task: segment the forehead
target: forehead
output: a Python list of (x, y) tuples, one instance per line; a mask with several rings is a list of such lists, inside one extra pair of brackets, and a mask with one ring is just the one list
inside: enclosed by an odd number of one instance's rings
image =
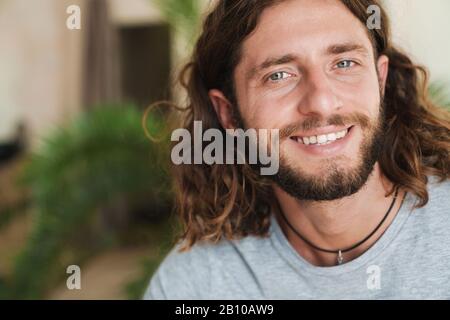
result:
[(317, 55), (331, 45), (350, 42), (359, 44), (369, 51), (373, 50), (366, 28), (339, 0), (286, 0), (265, 10), (261, 16), (257, 28), (244, 42), (242, 48), (242, 57), (240, 65), (247, 65), (260, 63), (270, 56), (278, 56), (288, 53), (295, 53), (301, 57), (313, 56)]

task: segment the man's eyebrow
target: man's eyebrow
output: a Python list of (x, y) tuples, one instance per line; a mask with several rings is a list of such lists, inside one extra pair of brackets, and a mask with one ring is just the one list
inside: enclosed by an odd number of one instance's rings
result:
[(259, 65), (250, 69), (247, 73), (247, 79), (252, 79), (255, 75), (263, 70), (264, 70), (273, 66), (279, 65), (291, 62), (295, 60), (296, 60), (296, 56), (292, 54), (288, 54), (278, 57), (272, 57), (268, 58), (263, 62)]
[(326, 51), (326, 54), (331, 55), (336, 55), (349, 52), (356, 51), (360, 53), (365, 55), (369, 55), (369, 52), (367, 48), (362, 45), (355, 43), (344, 43), (340, 44), (335, 44), (328, 47)]

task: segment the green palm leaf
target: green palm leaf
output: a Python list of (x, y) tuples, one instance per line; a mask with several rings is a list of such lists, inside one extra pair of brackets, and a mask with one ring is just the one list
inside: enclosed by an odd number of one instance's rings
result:
[[(21, 182), (32, 189), (32, 200), (35, 211), (33, 227), (29, 241), (17, 260), (13, 275), (8, 284), (8, 294), (10, 298), (40, 298), (48, 287), (48, 281), (51, 277), (52, 271), (57, 269), (58, 259), (63, 249), (74, 234), (83, 230), (83, 225), (87, 223), (97, 208), (104, 206), (118, 197), (145, 194), (147, 201), (155, 206), (169, 202), (170, 188), (165, 168), (159, 163), (160, 156), (164, 151), (165, 145), (155, 145), (147, 139), (141, 126), (141, 113), (130, 107), (103, 107), (82, 116), (67, 127), (57, 130), (47, 138), (40, 149), (32, 158), (24, 173)], [(151, 133), (162, 132), (164, 118), (151, 115), (148, 119), (147, 127)]]

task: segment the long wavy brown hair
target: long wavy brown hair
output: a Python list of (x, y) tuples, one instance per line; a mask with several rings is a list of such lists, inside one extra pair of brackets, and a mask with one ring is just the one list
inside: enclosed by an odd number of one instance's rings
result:
[[(340, 0), (365, 26), (368, 18), (367, 8), (371, 5), (378, 5), (381, 10), (382, 29), (367, 30), (374, 47), (375, 56), (385, 55), (389, 57), (390, 69), (384, 98), (388, 127), (385, 145), (379, 161), (383, 174), (394, 184), (417, 196), (417, 207), (425, 206), (428, 201), (427, 182), (429, 176), (438, 176), (442, 182), (449, 178), (450, 122), (449, 112), (433, 104), (427, 96), (428, 81), (426, 69), (411, 62), (410, 58), (395, 47), (391, 42), (389, 19), (381, 4), (374, 0)], [(267, 234), (274, 197), (269, 182), (257, 174), (247, 165), (203, 165), (173, 165), (176, 199), (176, 211), (181, 219), (183, 230), (178, 240), (183, 240), (182, 250), (187, 250), (199, 241), (216, 242), (223, 238), (236, 239), (250, 235), (263, 236)], [(235, 105), (233, 81), (233, 73), (240, 59), (242, 43), (254, 30), (263, 11), (284, 0), (218, 0), (215, 6), (205, 19), (202, 32), (197, 42), (191, 59), (181, 72), (179, 79), (187, 94), (186, 104), (177, 112), (178, 126), (193, 132), (194, 121), (202, 121), (203, 129), (216, 128), (223, 131), (208, 95), (210, 89), (220, 89)]]

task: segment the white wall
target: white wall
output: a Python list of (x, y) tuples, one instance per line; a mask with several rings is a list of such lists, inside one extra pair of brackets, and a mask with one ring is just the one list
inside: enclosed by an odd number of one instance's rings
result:
[(154, 5), (151, 0), (129, 0), (125, 1), (121, 0), (108, 0), (109, 4), (110, 12), (112, 19), (115, 24), (124, 25), (130, 25), (143, 23), (147, 23), (150, 21), (158, 22), (162, 20), (162, 18), (159, 12)]
[(84, 0), (1, 0), (0, 6), (0, 141), (9, 139), (15, 131), (15, 127), (19, 120), (25, 120), (26, 124), (32, 135), (32, 144), (38, 141), (48, 128), (59, 124), (72, 114), (77, 112), (80, 99), (80, 73), (82, 33), (66, 29), (66, 9), (69, 4), (82, 4)]
[[(31, 135), (31, 145), (36, 146), (49, 129), (60, 125), (78, 113), (81, 107), (83, 49), (85, 6), (87, 0), (0, 0), (0, 142), (11, 139), (20, 120), (25, 120)], [(120, 24), (131, 24), (160, 19), (159, 15), (148, 0), (109, 0), (114, 22)], [(82, 30), (68, 30), (66, 26), (67, 8), (71, 4), (79, 5), (81, 8)]]
[(414, 57), (419, 63), (423, 64), (430, 70), (432, 79), (445, 81), (450, 85), (450, 0), (385, 0), (391, 18), (394, 38), (397, 43)]

